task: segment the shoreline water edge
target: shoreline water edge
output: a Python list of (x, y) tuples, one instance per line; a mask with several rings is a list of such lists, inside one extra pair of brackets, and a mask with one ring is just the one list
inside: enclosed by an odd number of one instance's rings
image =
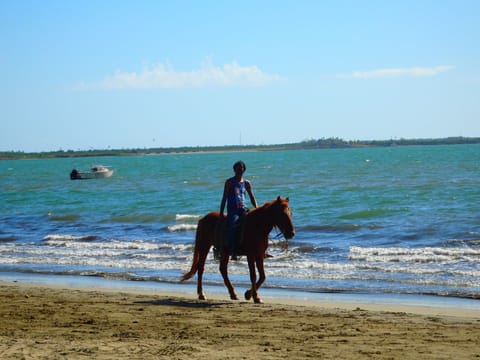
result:
[[(404, 311), (409, 313), (441, 315), (480, 318), (480, 301), (475, 299), (416, 294), (356, 293), (331, 292), (327, 293), (271, 288), (266, 287), (260, 290), (265, 302), (276, 304), (291, 304), (299, 306), (330, 307), (337, 307), (347, 309), (364, 308), (391, 311)], [(49, 275), (13, 273), (0, 272), (0, 284), (14, 284), (22, 286), (33, 286), (115, 292), (125, 292), (184, 297), (193, 300), (197, 299), (196, 290), (196, 283), (172, 283), (145, 281), (114, 280), (101, 278), (69, 275)], [(208, 299), (229, 301), (228, 290), (222, 285), (205, 285), (205, 289)], [(239, 303), (249, 302), (240, 297)], [(246, 290), (241, 286), (238, 290)]]

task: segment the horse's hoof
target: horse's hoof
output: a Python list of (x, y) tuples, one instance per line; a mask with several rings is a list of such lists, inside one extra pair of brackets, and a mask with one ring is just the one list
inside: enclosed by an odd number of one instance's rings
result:
[(200, 294), (198, 297), (199, 300), (206, 300), (206, 298), (205, 294)]
[(255, 298), (254, 301), (254, 303), (258, 304), (262, 304), (264, 303), (262, 299), (260, 298)]
[(237, 294), (234, 294), (230, 296), (231, 300), (239, 300)]
[(247, 301), (251, 299), (251, 290), (247, 290), (244, 295), (246, 300), (247, 300)]

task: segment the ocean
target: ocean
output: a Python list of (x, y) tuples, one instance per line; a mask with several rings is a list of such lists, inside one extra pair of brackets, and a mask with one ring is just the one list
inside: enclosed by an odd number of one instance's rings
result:
[[(273, 257), (266, 260), (266, 288), (318, 293), (409, 294), (480, 298), (480, 145), (449, 145), (368, 148), (170, 154), (95, 158), (66, 158), (0, 161), (0, 275), (15, 273), (62, 277), (70, 275), (101, 279), (178, 284), (181, 274), (190, 269), (196, 225), (200, 217), (211, 211), (218, 211), (225, 179), (232, 176), (232, 163), (241, 159), (247, 163), (246, 179), (250, 179), (259, 205), (278, 197), (289, 197), (297, 234), (284, 250), (285, 241), (273, 230), (268, 251)], [(69, 174), (73, 168), (86, 169), (95, 164), (110, 166), (116, 171), (111, 178), (70, 181)], [(230, 262), (229, 273), (235, 286), (248, 288), (249, 280), (246, 259), (241, 257), (239, 262)], [(211, 251), (206, 267), (205, 284), (224, 286)]]

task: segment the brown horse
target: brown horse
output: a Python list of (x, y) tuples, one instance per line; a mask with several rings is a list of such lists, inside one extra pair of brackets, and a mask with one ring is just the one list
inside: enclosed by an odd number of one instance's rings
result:
[[(248, 212), (245, 218), (242, 233), (241, 247), (238, 254), (247, 256), (251, 283), (251, 289), (246, 291), (245, 297), (248, 301), (252, 296), (255, 303), (263, 303), (257, 292), (265, 280), (264, 260), (268, 243), (268, 236), (274, 226), (278, 227), (286, 239), (292, 238), (295, 233), (292, 216), (288, 203), (289, 199), (278, 198)], [(200, 300), (206, 299), (202, 286), (202, 279), (206, 258), (215, 240), (216, 233), (220, 222), (226, 219), (217, 212), (211, 212), (199, 220), (196, 235), (194, 255), (190, 271), (184, 274), (181, 279), (182, 282), (191, 278), (198, 270), (197, 287), (197, 293)], [(229, 258), (228, 246), (223, 246), (218, 250), (222, 251), (219, 269), (232, 300), (238, 300), (238, 297), (228, 277), (227, 269)], [(259, 278), (257, 282), (255, 268), (259, 270)]]

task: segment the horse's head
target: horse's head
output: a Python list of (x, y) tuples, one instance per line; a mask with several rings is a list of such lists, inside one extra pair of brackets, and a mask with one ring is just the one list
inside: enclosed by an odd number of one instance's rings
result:
[(274, 217), (275, 224), (280, 230), (286, 239), (291, 239), (295, 235), (295, 231), (292, 219), (292, 214), (291, 210), (289, 206), (289, 199), (282, 198), (279, 196), (274, 202), (272, 208), (275, 208)]

